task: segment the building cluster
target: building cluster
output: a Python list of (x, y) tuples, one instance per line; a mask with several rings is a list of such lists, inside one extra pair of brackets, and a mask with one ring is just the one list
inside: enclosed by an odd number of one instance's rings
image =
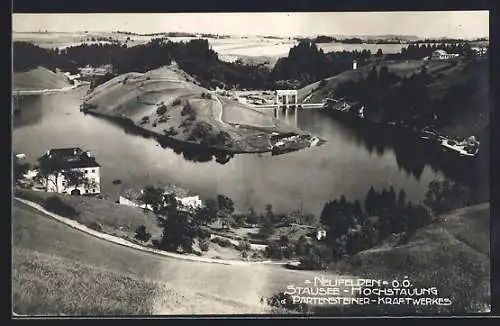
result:
[(105, 65), (98, 67), (92, 67), (88, 65), (86, 67), (78, 69), (80, 73), (79, 74), (82, 79), (87, 79), (91, 78), (104, 76), (109, 73), (113, 73), (113, 69), (112, 65), (108, 64), (109, 65)]
[[(174, 195), (178, 203), (178, 208), (181, 210), (188, 211), (189, 212), (202, 207), (203, 203), (199, 196), (190, 193), (180, 188), (173, 185), (168, 185), (164, 187), (164, 195)], [(147, 205), (141, 202), (141, 198), (144, 190), (136, 191), (132, 189), (129, 189), (119, 196), (118, 200), (119, 204), (147, 209), (152, 211), (151, 205)]]
[(457, 54), (447, 53), (446, 51), (439, 49), (434, 51), (433, 51), (431, 55), (431, 60), (446, 60), (459, 57), (459, 54)]
[(485, 47), (472, 47), (471, 49), (474, 53), (475, 55), (480, 56), (484, 56), (488, 54), (488, 49)]

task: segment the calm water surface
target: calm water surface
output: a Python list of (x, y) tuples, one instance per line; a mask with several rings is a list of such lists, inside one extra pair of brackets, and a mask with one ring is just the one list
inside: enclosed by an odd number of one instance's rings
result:
[[(437, 168), (431, 168), (420, 153), (409, 153), (369, 136), (360, 134), (316, 110), (299, 111), (297, 121), (299, 126), (327, 140), (325, 145), (279, 156), (267, 154), (247, 154), (237, 155), (224, 164), (217, 163), (214, 158), (208, 162), (195, 162), (169, 148), (161, 148), (155, 140), (127, 133), (118, 125), (90, 115), (85, 115), (79, 111), (79, 103), (86, 89), (78, 89), (65, 93), (27, 97), (20, 102), (22, 116), (14, 122), (13, 150), (27, 154), (27, 162), (35, 163), (37, 158), (50, 148), (78, 146), (95, 154), (102, 167), (101, 177), (103, 192), (115, 198), (120, 191), (129, 187), (137, 187), (159, 182), (171, 182), (191, 190), (205, 198), (211, 198), (218, 194), (230, 196), (235, 202), (236, 209), (242, 211), (253, 205), (258, 212), (268, 203), (273, 205), (275, 211), (284, 212), (302, 208), (305, 212), (319, 214), (325, 202), (344, 194), (348, 200), (363, 199), (371, 185), (378, 189), (393, 185), (396, 191), (403, 187), (409, 200), (418, 200), (423, 198), (429, 182), (434, 179), (443, 179), (445, 175)], [(120, 178), (122, 185), (114, 185), (112, 181)], [(288, 119), (293, 123), (293, 114), (289, 114)]]

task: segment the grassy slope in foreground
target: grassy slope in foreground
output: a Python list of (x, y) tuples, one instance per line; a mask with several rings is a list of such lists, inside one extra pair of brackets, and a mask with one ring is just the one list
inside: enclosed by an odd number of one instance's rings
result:
[(13, 75), (13, 91), (29, 91), (51, 89), (58, 89), (71, 86), (66, 76), (62, 72), (55, 73), (43, 67), (39, 67), (25, 72), (15, 72)]
[[(211, 147), (234, 152), (261, 152), (270, 150), (269, 138), (272, 132), (306, 134), (299, 129), (248, 107), (218, 96), (212, 95), (208, 98), (201, 94), (208, 94), (208, 90), (196, 85), (191, 78), (181, 71), (172, 67), (165, 67), (144, 73), (129, 73), (116, 77), (93, 90), (85, 99), (89, 111), (106, 116), (130, 120), (137, 126), (154, 134), (161, 136), (167, 135), (171, 138), (182, 142), (207, 145)], [(157, 110), (163, 105), (164, 109)]]
[(317, 272), (290, 271), (276, 266), (250, 265), (232, 266), (172, 259), (131, 249), (84, 234), (56, 221), (21, 203), (14, 201), (12, 221), (13, 229), (13, 267), (12, 271), (13, 309), (18, 314), (121, 314), (149, 313), (154, 314), (204, 314), (265, 313), (269, 311), (259, 303), (261, 296), (268, 297), (292, 284), (301, 285), (306, 280), (322, 274)]
[(393, 247), (383, 247), (361, 252), (349, 259), (344, 271), (379, 279), (402, 279), (406, 274), (413, 283), (421, 287), (436, 287), (439, 292), (439, 297), (451, 298), (454, 303), (451, 307), (452, 311), (476, 312), (489, 306), (490, 290), (490, 234), (489, 229), (490, 213), (489, 204), (485, 203), (454, 211), (444, 215), (441, 221), (418, 230), (406, 244)]

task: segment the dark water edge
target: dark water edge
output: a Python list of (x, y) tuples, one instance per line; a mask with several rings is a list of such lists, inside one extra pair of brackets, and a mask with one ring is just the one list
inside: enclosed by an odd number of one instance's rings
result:
[(123, 128), (125, 133), (143, 137), (144, 138), (155, 140), (162, 148), (170, 148), (177, 154), (182, 154), (185, 159), (194, 162), (208, 162), (215, 158), (216, 162), (222, 164), (226, 163), (239, 152), (231, 152), (224, 150), (197, 144), (190, 143), (178, 140), (174, 138), (159, 134), (136, 125), (133, 121), (127, 118), (115, 117), (89, 110), (83, 113), (98, 117), (106, 120)]
[(489, 201), (490, 195), (489, 151), (490, 147), (489, 135), (486, 133), (481, 135), (481, 141), (479, 153), (473, 157), (462, 157), (455, 153), (445, 150), (438, 144), (420, 139), (419, 134), (409, 129), (402, 127), (374, 123), (367, 120), (356, 119), (346, 113), (328, 111), (325, 113), (332, 118), (348, 126), (354, 130), (360, 139), (364, 139), (367, 149), (371, 152), (380, 150), (384, 148), (393, 148), (399, 165), (416, 176), (428, 165), (435, 171), (442, 171), (447, 178), (456, 180), (471, 188), (476, 200), (483, 201)]
[[(371, 185), (378, 191), (393, 186), (396, 191), (405, 190), (408, 200), (418, 201), (424, 198), (429, 182), (435, 180), (450, 179), (449, 173), (429, 164), (430, 159), (424, 154), (416, 155), (406, 142), (401, 146), (399, 140), (380, 136), (380, 132), (354, 128), (338, 121), (317, 110), (299, 110), (297, 122), (282, 116), (282, 122), (295, 124), (300, 129), (327, 141), (324, 145), (312, 147), (281, 155), (263, 154), (241, 154), (235, 155), (219, 150), (211, 150), (197, 144), (189, 144), (156, 136), (129, 122), (117, 121), (80, 112), (82, 91), (40, 96), (36, 100), (24, 103), (21, 116), (15, 121), (13, 133), (13, 146), (15, 151), (25, 153), (28, 162), (36, 164), (36, 158), (50, 148), (78, 146), (90, 150), (98, 159), (102, 167), (102, 184), (104, 194), (114, 198), (120, 192), (131, 187), (135, 188), (158, 183), (173, 183), (200, 195), (202, 199), (214, 198), (219, 193), (234, 199), (236, 212), (246, 212), (251, 206), (258, 212), (263, 212), (266, 204), (272, 204), (275, 213), (285, 213), (299, 209), (317, 216), (326, 202), (344, 195), (347, 199), (363, 201)], [(123, 180), (120, 185), (112, 184), (115, 179)]]

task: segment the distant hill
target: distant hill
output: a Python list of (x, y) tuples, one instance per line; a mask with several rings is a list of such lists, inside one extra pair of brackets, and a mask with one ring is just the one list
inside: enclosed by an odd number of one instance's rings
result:
[[(299, 100), (307, 98), (307, 102), (313, 103), (320, 102), (327, 98), (342, 97), (338, 93), (339, 87), (348, 82), (356, 82), (367, 78), (374, 66), (379, 72), (382, 66), (386, 66), (389, 72), (404, 80), (408, 79), (413, 75), (418, 75), (424, 67), (429, 78), (425, 85), (429, 95), (429, 99), (435, 108), (436, 112), (440, 113), (443, 118), (442, 131), (452, 136), (463, 137), (472, 135), (485, 134), (489, 125), (489, 60), (474, 60), (470, 61), (458, 59), (441, 61), (406, 60), (377, 62), (368, 64), (355, 70), (349, 70), (337, 75), (327, 78), (322, 82), (313, 83), (299, 90)], [(377, 91), (376, 96), (380, 101), (401, 92), (398, 88), (402, 83), (401, 81)], [(360, 95), (369, 92), (359, 90)]]
[(20, 91), (33, 90), (58, 89), (66, 87), (71, 86), (67, 78), (61, 71), (55, 72), (43, 67), (38, 67), (33, 69), (23, 72), (15, 72), (13, 75), (13, 82), (12, 86), (14, 92), (18, 90)]
[(488, 311), (490, 296), (490, 213), (489, 202), (450, 212), (441, 217), (440, 221), (418, 230), (406, 243), (394, 246), (388, 245), (364, 251), (357, 254), (350, 258), (345, 272), (362, 275), (366, 278), (384, 279), (388, 280), (397, 279), (402, 280), (405, 275), (417, 287), (429, 288), (436, 287), (439, 292), (439, 297), (452, 299), (453, 304), (449, 308), (454, 312), (476, 312), (480, 310)]

